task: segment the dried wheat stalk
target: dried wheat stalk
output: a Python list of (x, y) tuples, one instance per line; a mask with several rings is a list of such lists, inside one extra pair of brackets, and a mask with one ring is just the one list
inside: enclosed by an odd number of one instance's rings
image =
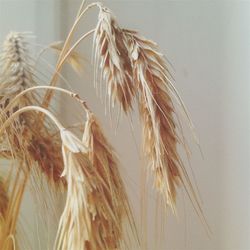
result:
[(125, 191), (120, 177), (118, 171), (114, 154), (108, 143), (107, 145), (99, 126), (93, 116), (89, 114), (90, 115), (85, 128), (83, 143), (70, 132), (66, 130), (61, 130), (62, 144), (62, 149), (65, 167), (63, 172), (68, 184), (68, 190), (65, 208), (60, 220), (56, 244), (56, 249), (80, 249), (91, 250), (104, 249), (106, 250), (119, 249), (124, 240), (123, 232), (122, 228), (124, 223), (123, 219), (127, 217), (131, 221), (132, 219)]
[[(2, 235), (4, 221), (6, 214), (6, 213), (8, 206), (8, 202), (9, 198), (8, 200), (7, 189), (6, 184), (4, 183), (2, 179), (0, 179), (0, 234), (1, 236)], [(2, 237), (0, 236), (0, 238)]]
[(143, 148), (149, 162), (155, 181), (156, 188), (163, 196), (169, 206), (175, 211), (176, 191), (177, 187), (180, 183), (184, 184), (184, 179), (187, 178), (187, 182), (190, 183), (187, 175), (184, 169), (177, 149), (177, 145), (180, 141), (178, 135), (178, 131), (175, 118), (175, 110), (172, 99), (172, 95), (173, 91), (170, 79), (171, 79), (164, 56), (158, 50), (157, 45), (153, 42), (144, 38), (137, 33), (132, 31), (124, 30), (126, 36), (128, 41), (131, 61), (132, 62), (134, 83), (138, 91), (138, 100), (141, 120), (143, 128)]
[[(60, 152), (60, 139), (57, 135), (52, 141), (51, 135), (55, 133), (52, 124), (46, 124), (38, 127), (36, 123), (38, 119), (36, 114), (32, 113), (33, 114), (23, 114), (16, 118), (14, 123), (7, 130), (5, 136), (1, 138), (2, 143), (6, 143), (6, 139), (19, 160), (22, 160), (23, 153), (19, 154), (21, 147), (26, 153), (31, 158), (34, 166), (38, 165), (39, 171), (42, 171), (48, 178), (53, 185), (57, 186), (66, 183), (60, 176), (62, 171), (62, 158)], [(2, 109), (1, 120), (3, 122), (15, 112), (24, 106), (33, 104), (40, 105), (39, 97), (31, 93), (21, 97), (14, 105), (8, 106), (9, 102), (18, 94), (29, 87), (37, 85), (34, 79), (35, 72), (34, 71), (31, 58), (28, 51), (25, 34), (22, 33), (12, 32), (7, 37), (4, 43), (2, 53), (0, 59), (1, 70), (0, 75), (0, 108)], [(10, 152), (11, 151), (4, 148), (1, 155), (5, 157), (11, 156), (5, 152)]]
[[(104, 212), (97, 208), (95, 212), (96, 214), (95, 219), (92, 223), (93, 228), (97, 231), (102, 232), (102, 245), (98, 247), (104, 249), (121, 249), (121, 243), (124, 242), (124, 222), (129, 222), (133, 233), (134, 231), (134, 224), (125, 188), (120, 175), (118, 161), (115, 153), (112, 147), (109, 143), (104, 135), (100, 126), (96, 118), (93, 113), (87, 110), (87, 119), (83, 139), (84, 144), (88, 149), (88, 153), (92, 164), (102, 181), (102, 194), (109, 205), (109, 209), (113, 212), (113, 219), (106, 217)], [(101, 193), (97, 192), (93, 194), (92, 198), (97, 204), (100, 194)], [(98, 241), (98, 234), (95, 233), (95, 241)]]
[[(135, 32), (121, 29), (111, 11), (99, 3), (92, 3), (83, 10), (83, 2), (73, 26), (63, 46), (53, 43), (51, 47), (60, 52), (56, 68), (50, 83), (51, 87), (37, 86), (36, 72), (28, 51), (24, 33), (10, 33), (6, 39), (0, 59), (1, 70), (0, 75), (0, 139), (1, 143), (0, 157), (13, 160), (17, 167), (17, 173), (22, 173), (15, 184), (11, 192), (11, 196), (7, 198), (4, 188), (0, 181), (0, 249), (13, 250), (15, 241), (16, 225), (23, 194), (27, 181), (30, 177), (30, 169), (35, 166), (38, 170), (37, 179), (41, 172), (45, 174), (52, 186), (63, 187), (67, 190), (65, 207), (60, 219), (55, 245), (55, 249), (66, 250), (72, 249), (81, 250), (115, 250), (126, 246), (124, 225), (128, 223), (134, 233), (135, 229), (125, 189), (119, 171), (118, 161), (114, 151), (105, 137), (97, 120), (77, 94), (54, 87), (59, 77), (59, 73), (63, 65), (68, 60), (78, 71), (80, 66), (78, 59), (78, 54), (74, 51), (80, 42), (93, 32), (92, 29), (84, 35), (70, 48), (72, 37), (76, 27), (86, 11), (92, 7), (96, 6), (100, 9), (97, 26), (94, 31), (94, 50), (95, 84), (97, 89), (98, 76), (105, 81), (105, 93), (109, 98), (109, 106), (114, 106), (117, 102), (126, 114), (132, 111), (135, 98), (138, 102), (143, 130), (143, 149), (149, 162), (154, 178), (157, 191), (162, 194), (166, 202), (175, 212), (177, 185), (182, 184), (195, 197), (191, 183), (177, 151), (177, 146), (180, 141), (176, 124), (176, 115), (173, 98), (183, 105), (170, 79), (171, 77), (163, 55), (159, 52), (155, 43), (142, 37)], [(74, 134), (65, 129), (57, 119), (47, 108), (56, 89), (77, 99), (84, 107), (87, 114), (87, 119), (82, 142)], [(40, 96), (31, 91), (39, 88), (47, 88), (47, 93), (40, 103)], [(42, 118), (35, 112), (25, 111), (37, 111), (42, 114)], [(51, 120), (44, 120), (43, 116), (48, 116)], [(197, 199), (195, 204), (200, 208)]]
[[(22, 162), (18, 160), (15, 165), (17, 173), (17, 177), (14, 181), (13, 185), (13, 189), (11, 192), (11, 196), (9, 204), (10, 204), (8, 208), (6, 218), (4, 223), (4, 227), (3, 236), (0, 242), (0, 246), (4, 246), (2, 248), (8, 250), (13, 248), (16, 249), (15, 244), (15, 240), (14, 235), (16, 228), (17, 221), (25, 187), (26, 187), (27, 181), (30, 177), (30, 168), (20, 166), (19, 167), (17, 163), (25, 165), (32, 166), (33, 164), (33, 158), (28, 155), (25, 149), (20, 148), (19, 151), (24, 154)], [(32, 112), (27, 111), (34, 111), (41, 112), (48, 116), (57, 128), (60, 130), (63, 128), (60, 122), (55, 118), (51, 112), (38, 106), (26, 106), (19, 109), (10, 116), (5, 121), (2, 125), (0, 129), (0, 135), (15, 123), (17, 118), (22, 116)]]
[(164, 57), (158, 50), (157, 45), (153, 42), (142, 37), (137, 32), (121, 29), (109, 9), (102, 7), (100, 10), (98, 22), (94, 37), (95, 52), (94, 50), (95, 66), (100, 62), (101, 75), (108, 87), (108, 94), (114, 107), (114, 99), (121, 104), (125, 113), (131, 112), (134, 96), (138, 101), (141, 120), (143, 127), (143, 149), (146, 155), (152, 170), (155, 182), (156, 189), (162, 194), (166, 202), (174, 212), (175, 208), (177, 186), (181, 183), (199, 206), (192, 186), (186, 171), (180, 158), (177, 148), (177, 144), (186, 144), (178, 137), (177, 114), (173, 103), (173, 99), (177, 100), (178, 104), (183, 108), (183, 104), (178, 94), (171, 81), (172, 77), (168, 69), (166, 61)]
[[(91, 218), (88, 209), (87, 193), (92, 191), (92, 181), (89, 177), (93, 178), (92, 167), (85, 152), (85, 148), (79, 140), (72, 134), (68, 131), (64, 130), (61, 133), (63, 143), (62, 148), (64, 163), (64, 168), (63, 175), (66, 178), (68, 185), (67, 195), (65, 207), (60, 219), (55, 249), (69, 250), (67, 249), (85, 249), (86, 242), (90, 240), (90, 231), (89, 227)], [(85, 170), (87, 174), (85, 175)]]
[(132, 69), (128, 52), (126, 44), (126, 38), (121, 30), (118, 25), (114, 17), (109, 9), (103, 7), (100, 9), (98, 23), (95, 32), (94, 37), (95, 53), (94, 57), (96, 70), (100, 67), (101, 74), (101, 78), (105, 80), (107, 94), (109, 96), (111, 105), (114, 106), (115, 100), (120, 104), (124, 111), (126, 113), (132, 109), (134, 94), (135, 96), (135, 90), (132, 78)]

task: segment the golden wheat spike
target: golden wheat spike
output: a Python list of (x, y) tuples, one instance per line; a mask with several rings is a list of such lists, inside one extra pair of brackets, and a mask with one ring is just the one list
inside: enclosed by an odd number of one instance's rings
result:
[[(103, 249), (107, 250), (117, 249), (120, 244), (122, 236), (121, 226), (122, 226), (121, 216), (125, 213), (125, 208), (121, 208), (121, 201), (117, 200), (117, 194), (111, 191), (117, 192), (115, 187), (121, 183), (113, 183), (111, 188), (108, 182), (102, 175), (104, 170), (101, 172), (93, 165), (89, 159), (88, 149), (83, 142), (82, 142), (70, 132), (65, 130), (61, 130), (62, 148), (64, 163), (64, 168), (63, 175), (67, 179), (68, 186), (66, 202), (64, 210), (60, 220), (56, 242), (55, 249), (75, 249), (92, 250)], [(127, 207), (126, 201), (124, 203)]]
[(92, 241), (91, 236), (91, 232), (92, 230), (90, 221), (94, 219), (92, 216), (90, 209), (93, 204), (89, 203), (89, 195), (96, 190), (98, 184), (91, 164), (86, 153), (85, 154), (86, 149), (82, 142), (70, 132), (66, 130), (61, 130), (62, 145), (62, 149), (64, 164), (64, 168), (63, 175), (66, 179), (68, 184), (67, 187), (67, 195), (65, 207), (60, 219), (55, 248), (64, 250), (75, 249), (86, 249), (87, 244)]
[(171, 78), (164, 58), (162, 54), (158, 52), (157, 45), (153, 42), (142, 37), (133, 31), (123, 30), (129, 41), (130, 55), (133, 66), (134, 81), (138, 90), (138, 98), (141, 120), (143, 128), (143, 148), (149, 161), (149, 165), (154, 176), (155, 184), (156, 189), (162, 194), (166, 202), (174, 211), (175, 207), (177, 186), (186, 178), (188, 178), (182, 164), (177, 148), (179, 142), (178, 131), (175, 118), (175, 109), (172, 101), (170, 79)]
[[(105, 211), (97, 213), (96, 218), (92, 223), (96, 231), (103, 232), (102, 241), (103, 249), (107, 250), (110, 249), (121, 249), (121, 244), (125, 242), (124, 227), (125, 222), (129, 222), (133, 233), (135, 229), (133, 219), (124, 185), (119, 172), (119, 164), (115, 152), (104, 135), (102, 129), (93, 113), (87, 110), (87, 119), (83, 139), (84, 144), (88, 149), (89, 157), (94, 169), (102, 180), (102, 194), (107, 202), (109, 203), (110, 208), (113, 212), (114, 218), (106, 218), (104, 213)], [(93, 193), (92, 200), (97, 201), (100, 194), (96, 193)], [(94, 238), (98, 239), (99, 235), (95, 233)]]
[(7, 36), (4, 42), (2, 52), (0, 57), (1, 71), (1, 76), (0, 95), (3, 99), (4, 96), (14, 95), (18, 93), (24, 89), (34, 85), (34, 82), (32, 74), (33, 72), (32, 67), (30, 63), (29, 52), (28, 53), (27, 43), (25, 39), (25, 34), (18, 32), (10, 32)]
[[(51, 135), (55, 133), (54, 127), (47, 123), (37, 125), (38, 118), (36, 114), (32, 113), (33, 114), (23, 114), (16, 118), (14, 123), (7, 129), (5, 137), (2, 135), (1, 141), (3, 142), (8, 141), (11, 148), (15, 153), (18, 160), (22, 160), (22, 157), (26, 154), (28, 158), (31, 158), (31, 164), (34, 166), (38, 166), (38, 170), (46, 175), (51, 183), (56, 186), (63, 186), (66, 182), (60, 177), (63, 163), (60, 151), (60, 140), (59, 136), (56, 136), (52, 139)], [(33, 77), (36, 73), (33, 64), (28, 48), (27, 38), (24, 33), (15, 32), (11, 32), (5, 39), (0, 60), (1, 69), (0, 74), (0, 107), (2, 111), (1, 116), (1, 122), (3, 122), (15, 112), (26, 105), (40, 105), (39, 96), (32, 93), (28, 93), (24, 96), (21, 96), (15, 104), (11, 106), (8, 105), (13, 98), (27, 88), (37, 85)], [(25, 154), (20, 153), (20, 147), (24, 150)], [(11, 156), (3, 153), (1, 155), (6, 157)], [(7, 111), (5, 107), (9, 107)], [(27, 166), (31, 168), (33, 166)]]
[(125, 113), (132, 109), (134, 94), (135, 96), (135, 90), (132, 77), (132, 70), (127, 48), (126, 43), (126, 38), (123, 34), (110, 10), (104, 7), (100, 9), (98, 23), (95, 31), (94, 38), (95, 54), (94, 52), (95, 61), (96, 75), (100, 67), (100, 73), (105, 82), (106, 88), (106, 93), (109, 97), (111, 105), (114, 106), (115, 101), (119, 103), (123, 109)]

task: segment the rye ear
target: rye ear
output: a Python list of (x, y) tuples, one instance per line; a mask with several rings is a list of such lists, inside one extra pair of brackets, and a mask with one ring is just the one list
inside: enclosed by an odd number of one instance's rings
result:
[(100, 73), (100, 84), (103, 84), (102, 79), (104, 80), (105, 90), (105, 94), (108, 95), (110, 105), (114, 106), (116, 101), (122, 108), (125, 113), (132, 110), (133, 101), (135, 94), (135, 88), (133, 83), (132, 74), (132, 69), (130, 59), (128, 54), (127, 43), (126, 39), (115, 18), (109, 9), (102, 7), (99, 13), (98, 23), (95, 31), (94, 38), (94, 44), (95, 50), (94, 54), (95, 70), (95, 85), (97, 85), (97, 78), (98, 70)]
[(165, 204), (171, 208), (175, 214), (177, 186), (181, 185), (185, 188), (199, 214), (202, 218), (202, 212), (197, 198), (186, 170), (183, 164), (177, 149), (178, 144), (186, 144), (180, 138), (179, 128), (177, 124), (178, 115), (173, 100), (177, 100), (181, 107), (185, 110), (182, 112), (187, 113), (177, 92), (172, 84), (172, 78), (165, 59), (158, 49), (157, 44), (141, 36), (136, 31), (123, 30), (124, 33), (128, 40), (130, 57), (133, 65), (133, 76), (134, 82), (138, 91), (137, 97), (138, 97), (139, 110), (142, 127), (143, 139), (143, 149), (149, 162), (150, 170), (153, 175), (156, 190), (160, 193), (165, 201)]

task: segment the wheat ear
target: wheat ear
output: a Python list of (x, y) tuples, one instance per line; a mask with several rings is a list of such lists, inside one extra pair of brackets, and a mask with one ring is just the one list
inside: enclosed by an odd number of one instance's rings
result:
[[(118, 242), (113, 239), (121, 240), (116, 238), (120, 232), (116, 232), (115, 229), (119, 228), (117, 217), (118, 211), (114, 211), (112, 206), (107, 198), (106, 192), (111, 192), (105, 181), (93, 166), (89, 159), (88, 151), (84, 144), (75, 136), (70, 132), (66, 130), (61, 130), (62, 146), (63, 157), (65, 166), (63, 174), (68, 182), (68, 189), (65, 207), (60, 220), (55, 248), (68, 250), (71, 249), (95, 250), (102, 249), (117, 249)], [(113, 230), (111, 235), (110, 227)]]
[[(32, 159), (28, 167), (37, 166), (38, 174), (39, 176), (39, 171), (45, 174), (50, 182), (55, 186), (63, 186), (64, 182), (62, 178), (60, 178), (63, 164), (60, 152), (60, 138), (57, 136), (52, 139), (51, 135), (55, 133), (53, 126), (47, 122), (38, 127), (36, 123), (38, 119), (37, 115), (35, 113), (31, 114), (23, 114), (16, 118), (15, 122), (8, 128), (5, 135), (1, 137), (2, 142), (10, 145), (12, 151), (14, 151), (17, 159), (21, 160), (24, 155), (19, 153), (21, 148), (26, 152), (25, 155)], [(12, 32), (6, 37), (3, 47), (0, 59), (1, 70), (0, 75), (0, 95), (1, 121), (3, 122), (14, 113), (14, 112), (27, 105), (40, 105), (39, 96), (32, 93), (23, 96), (13, 105), (9, 106), (12, 99), (27, 88), (37, 85), (35, 76), (36, 74), (31, 56), (28, 50), (28, 45), (26, 37), (24, 33)], [(2, 156), (7, 157), (8, 155), (1, 154)]]
[[(17, 172), (17, 179), (13, 183), (13, 191), (11, 191), (11, 195), (9, 205), (10, 208), (8, 208), (6, 218), (4, 222), (4, 227), (3, 236), (0, 243), (0, 246), (3, 246), (3, 249), (10, 250), (16, 249), (16, 236), (15, 238), (16, 226), (19, 215), (19, 211), (23, 196), (24, 190), (26, 186), (28, 180), (30, 179), (31, 167), (35, 165), (33, 157), (27, 151), (26, 145), (20, 143), (21, 146), (18, 150), (18, 155), (15, 154), (16, 148), (14, 151), (13, 157), (14, 157), (13, 161), (15, 162), (15, 169)], [(0, 138), (4, 132), (9, 130), (15, 128), (17, 119), (21, 117), (25, 117), (31, 113), (27, 114), (27, 111), (36, 111), (45, 113), (47, 116), (51, 117), (53, 123), (60, 129), (62, 126), (54, 116), (48, 111), (41, 108), (37, 106), (26, 106), (21, 108), (16, 111), (6, 119), (0, 128)], [(23, 143), (27, 142), (27, 138), (23, 139), (23, 135), (19, 135), (18, 139)], [(36, 195), (40, 195), (40, 193), (36, 193)], [(23, 240), (20, 244), (24, 244)], [(60, 154), (60, 151), (57, 153)], [(21, 176), (24, 175), (24, 177)]]
[[(132, 79), (132, 69), (128, 52), (126, 44), (126, 37), (124, 36), (122, 31), (119, 27), (116, 20), (109, 9), (102, 7), (99, 13), (98, 23), (95, 31), (94, 38), (95, 51), (94, 53), (95, 67), (96, 75), (99, 67), (100, 69), (101, 80), (103, 78), (105, 82), (107, 95), (108, 94), (111, 105), (114, 106), (115, 100), (122, 107), (125, 113), (132, 109), (134, 94), (135, 96), (135, 90), (134, 85)], [(97, 79), (94, 80), (97, 82)]]
[(91, 230), (90, 225), (92, 220), (89, 208), (88, 194), (92, 192), (96, 188), (94, 178), (93, 169), (86, 153), (83, 153), (86, 149), (80, 140), (75, 137), (72, 133), (66, 130), (61, 130), (62, 144), (62, 148), (64, 163), (64, 168), (63, 175), (66, 178), (68, 185), (67, 195), (65, 207), (60, 219), (55, 247), (55, 249), (69, 250), (70, 249), (86, 249), (87, 244), (91, 241)]
[(138, 99), (141, 121), (143, 128), (143, 148), (149, 161), (155, 181), (155, 187), (163, 196), (167, 204), (175, 211), (176, 195), (177, 186), (181, 183), (186, 187), (187, 183), (189, 190), (193, 190), (187, 174), (185, 170), (176, 147), (180, 141), (178, 134), (178, 128), (176, 124), (176, 111), (172, 100), (173, 96), (173, 91), (170, 79), (171, 77), (165, 60), (163, 56), (158, 50), (157, 45), (153, 42), (144, 38), (133, 31), (123, 30), (129, 42), (131, 60), (133, 67), (133, 73), (135, 84), (138, 90)]
[[(94, 235), (95, 241), (99, 243), (98, 247), (106, 250), (111, 249), (121, 249), (121, 244), (125, 245), (126, 240), (124, 238), (124, 228), (126, 220), (132, 228), (132, 232), (135, 232), (134, 223), (124, 185), (119, 172), (119, 166), (116, 154), (103, 133), (100, 125), (93, 113), (87, 110), (87, 120), (83, 137), (84, 144), (88, 149), (89, 157), (94, 169), (102, 180), (101, 186), (103, 195), (105, 200), (109, 205), (109, 209), (113, 212), (113, 216), (109, 215), (96, 206), (94, 213), (95, 213), (95, 220), (91, 220), (92, 226), (96, 231), (102, 232), (101, 242), (98, 238), (100, 237), (96, 232)], [(100, 194), (98, 192), (93, 192), (92, 199), (97, 205)]]

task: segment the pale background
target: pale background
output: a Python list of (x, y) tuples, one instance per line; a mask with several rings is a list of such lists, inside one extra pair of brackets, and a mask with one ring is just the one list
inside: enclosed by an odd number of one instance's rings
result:
[[(193, 153), (191, 162), (203, 200), (203, 208), (209, 224), (213, 232), (209, 239), (187, 200), (183, 202), (181, 193), (178, 206), (179, 218), (175, 220), (169, 212), (168, 216), (164, 242), (161, 247), (155, 249), (154, 220), (154, 209), (149, 210), (149, 231), (148, 240), (151, 244), (148, 250), (250, 250), (250, 186), (249, 182), (250, 176), (250, 68), (250, 1), (204, 1), (122, 0), (105, 1), (107, 6), (113, 10), (122, 26), (139, 30), (146, 36), (156, 41), (173, 65), (175, 69), (176, 86), (188, 108), (200, 139), (204, 156), (203, 160), (194, 143), (190, 143)], [(80, 1), (48, 1), (0, 0), (0, 41), (10, 30), (27, 31), (33, 31), (37, 37), (36, 42), (44, 45), (51, 41), (64, 38), (72, 22)], [(80, 77), (74, 77), (72, 71), (66, 68), (64, 74), (76, 90), (88, 101), (89, 105), (102, 120), (106, 133), (112, 141), (118, 152), (123, 166), (126, 172), (128, 192), (138, 221), (140, 216), (140, 185), (139, 168), (143, 165), (136, 150), (127, 120), (123, 119), (116, 136), (103, 112), (103, 106), (95, 94), (90, 76), (80, 82)], [(84, 21), (79, 33), (95, 26), (97, 11), (92, 11)], [(23, 210), (31, 224), (32, 202), (27, 198), (28, 203)], [(86, 58), (90, 58), (90, 42), (86, 42), (81, 47), (81, 51)], [(62, 107), (66, 120), (70, 118), (66, 111), (70, 108), (62, 101)], [(136, 122), (135, 129), (136, 142), (140, 143), (140, 132)], [(86, 67), (84, 74), (91, 74), (91, 67)], [(149, 203), (155, 203), (155, 197), (151, 194)], [(33, 242), (35, 250), (38, 242)]]

